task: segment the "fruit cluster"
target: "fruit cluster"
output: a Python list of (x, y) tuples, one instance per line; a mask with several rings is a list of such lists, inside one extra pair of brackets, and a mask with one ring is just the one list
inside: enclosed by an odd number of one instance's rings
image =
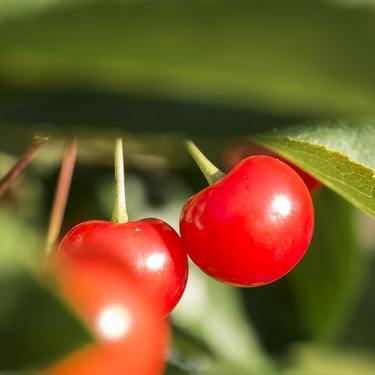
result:
[(203, 272), (220, 281), (241, 287), (253, 287), (273, 282), (287, 273), (302, 259), (311, 241), (314, 224), (314, 213), (312, 201), (309, 191), (300, 175), (289, 165), (265, 152), (260, 155), (243, 158), (226, 176), (208, 161), (192, 142), (187, 142), (187, 147), (211, 185), (190, 198), (182, 210), (180, 221), (180, 237), (172, 227), (158, 219), (150, 218), (137, 221), (128, 221), (126, 212), (123, 168), (122, 139), (116, 141), (115, 161), (116, 169), (116, 198), (113, 221), (88, 221), (80, 224), (69, 231), (49, 258), (49, 269), (62, 296), (88, 327), (95, 337), (95, 343), (73, 354), (45, 370), (44, 374), (55, 375), (75, 374), (86, 375), (119, 374), (156, 375), (162, 373), (169, 340), (168, 315), (178, 303), (184, 291), (188, 275), (188, 256)]

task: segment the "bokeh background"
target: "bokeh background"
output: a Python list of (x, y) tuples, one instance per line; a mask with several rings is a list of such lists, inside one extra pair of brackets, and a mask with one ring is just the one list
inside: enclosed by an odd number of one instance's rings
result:
[[(254, 134), (327, 119), (355, 119), (374, 115), (375, 96), (375, 2), (348, 0), (246, 0), (0, 0), (0, 176), (4, 175), (30, 143), (35, 133), (51, 136), (27, 170), (0, 201), (0, 270), (1, 274), (0, 325), (0, 369), (13, 368), (18, 375), (17, 363), (33, 364), (32, 356), (44, 361), (54, 356), (40, 331), (40, 325), (55, 324), (37, 320), (41, 313), (37, 309), (23, 327), (33, 339), (16, 350), (17, 327), (30, 307), (30, 292), (19, 268), (19, 259), (35, 257), (43, 246), (64, 144), (73, 135), (78, 137), (79, 153), (62, 232), (87, 219), (110, 219), (114, 197), (113, 170), (113, 146), (116, 135), (125, 138), (127, 203), (130, 218), (159, 217), (178, 229), (179, 214), (188, 197), (207, 185), (204, 178), (183, 147), (184, 136), (192, 137), (209, 158), (225, 171), (229, 151)], [(214, 282), (191, 265), (188, 287), (180, 304), (172, 316), (174, 337), (169, 358), (167, 375), (200, 374), (370, 375), (375, 373), (375, 222), (324, 186), (313, 194), (316, 211), (316, 229), (312, 246), (304, 260), (286, 277), (272, 285), (251, 289), (238, 289)], [(80, 340), (62, 329), (57, 341)], [(31, 342), (37, 350), (25, 353)], [(25, 301), (26, 310), (20, 311), (20, 301)], [(356, 140), (351, 138), (351, 147), (356, 150)]]

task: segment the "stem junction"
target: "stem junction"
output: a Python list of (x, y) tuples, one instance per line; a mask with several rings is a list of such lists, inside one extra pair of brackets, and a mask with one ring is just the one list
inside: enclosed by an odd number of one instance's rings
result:
[(226, 175), (214, 165), (199, 149), (191, 140), (185, 140), (185, 146), (191, 156), (197, 164), (200, 169), (204, 175), (210, 186), (211, 185), (223, 178)]

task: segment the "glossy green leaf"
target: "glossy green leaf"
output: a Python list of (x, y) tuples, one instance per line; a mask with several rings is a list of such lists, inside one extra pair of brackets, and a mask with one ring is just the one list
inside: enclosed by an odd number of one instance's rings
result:
[[(0, 27), (0, 78), (9, 85), (57, 87), (86, 86), (111, 89), (151, 96), (186, 98), (209, 102), (285, 111), (290, 110), (309, 113), (374, 113), (375, 53), (373, 47), (375, 40), (375, 11), (373, 7), (349, 7), (338, 1), (278, 0), (264, 1), (229, 0), (221, 1), (189, 0), (181, 1), (164, 0), (125, 1), (104, 0), (81, 2), (57, 2), (45, 7), (44, 12), (31, 12), (2, 23)], [(14, 9), (22, 0), (12, 0)]]
[(375, 121), (342, 122), (332, 123), (320, 123), (292, 128), (287, 131), (276, 131), (268, 135), (256, 137), (256, 141), (271, 149), (308, 172), (345, 199), (371, 216), (375, 216), (375, 176), (374, 172), (375, 166)]

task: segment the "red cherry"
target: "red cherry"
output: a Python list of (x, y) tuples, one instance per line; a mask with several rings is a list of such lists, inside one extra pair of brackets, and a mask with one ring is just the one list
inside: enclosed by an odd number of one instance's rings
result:
[(277, 159), (267, 156), (253, 156), (245, 159), (223, 178), (194, 196), (184, 206), (180, 221), (181, 236), (190, 257), (204, 272), (221, 281), (240, 286), (257, 286), (273, 282), (291, 270), (303, 257), (311, 241), (314, 223), (314, 214), (312, 201), (308, 189), (298, 174), (286, 164)]
[(169, 333), (167, 323), (160, 320), (159, 308), (148, 300), (144, 293), (133, 280), (126, 277), (116, 264), (87, 258), (71, 258), (59, 257), (58, 265), (54, 268), (58, 288), (67, 301), (92, 331), (97, 341), (64, 359), (44, 372), (45, 375), (101, 375), (105, 374), (114, 375), (134, 374), (141, 375), (157, 375), (162, 373)]
[(159, 219), (145, 219), (139, 221), (120, 223), (101, 221), (90, 221), (79, 224), (68, 232), (60, 244), (59, 251), (74, 256), (87, 256), (105, 259), (110, 259), (121, 264), (124, 273), (137, 277), (138, 282), (143, 286), (157, 303), (162, 306), (162, 312), (163, 318), (175, 307), (182, 295), (186, 285), (188, 272), (187, 255), (179, 236), (169, 225)]
[(226, 148), (224, 152), (224, 163), (227, 170), (233, 169), (240, 161), (249, 156), (259, 155), (270, 156), (277, 158), (287, 164), (291, 167), (298, 173), (305, 183), (307, 187), (311, 192), (316, 190), (321, 187), (321, 183), (313, 177), (303, 170), (294, 165), (288, 161), (267, 148), (251, 142), (239, 142), (230, 143)]

